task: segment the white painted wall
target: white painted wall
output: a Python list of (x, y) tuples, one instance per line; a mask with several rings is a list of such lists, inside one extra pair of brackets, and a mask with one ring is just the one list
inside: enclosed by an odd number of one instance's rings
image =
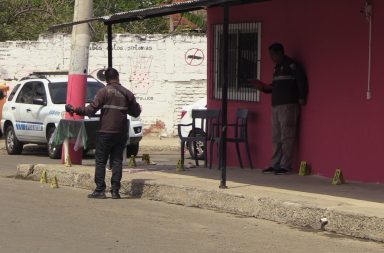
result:
[[(207, 92), (207, 40), (205, 36), (180, 36), (119, 34), (114, 38), (113, 65), (120, 73), (120, 77), (122, 84), (133, 92), (136, 96), (143, 109), (141, 117), (146, 132), (156, 135), (167, 136), (177, 135), (176, 126), (179, 122), (181, 107), (205, 96)], [(70, 56), (71, 36), (60, 34), (50, 36), (41, 36), (38, 41), (18, 41), (0, 42), (0, 80), (5, 80), (8, 85), (12, 86), (16, 84), (18, 79), (34, 71), (55, 70), (68, 70)], [(98, 70), (107, 66), (107, 42), (100, 42), (90, 44), (89, 73), (95, 77)]]

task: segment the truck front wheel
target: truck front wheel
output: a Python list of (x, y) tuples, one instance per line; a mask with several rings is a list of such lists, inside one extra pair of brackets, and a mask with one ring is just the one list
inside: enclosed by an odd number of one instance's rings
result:
[(23, 144), (17, 139), (13, 126), (12, 125), (8, 127), (7, 126), (5, 133), (5, 141), (7, 153), (10, 155), (16, 155), (21, 154), (23, 148)]

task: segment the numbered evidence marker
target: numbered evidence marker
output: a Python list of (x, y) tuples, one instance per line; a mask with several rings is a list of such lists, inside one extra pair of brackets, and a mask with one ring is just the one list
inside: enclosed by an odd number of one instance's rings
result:
[(131, 167), (136, 167), (137, 166), (136, 162), (135, 157), (133, 154), (130, 158), (129, 163), (128, 161), (128, 166)]
[(306, 161), (302, 161), (300, 164), (299, 175), (302, 176), (310, 175), (309, 165)]
[(335, 174), (332, 180), (332, 184), (334, 185), (338, 185), (346, 183), (345, 182), (343, 176), (343, 175), (340, 169), (336, 169)]
[(176, 172), (179, 172), (184, 171), (184, 163), (180, 160), (182, 159), (178, 160), (178, 162), (176, 166)]
[(40, 183), (48, 183), (47, 176), (47, 174), (46, 170), (44, 170), (41, 175), (40, 179)]
[(51, 183), (50, 187), (53, 188), (58, 188), (59, 186), (58, 185), (58, 181), (56, 176), (54, 176), (51, 181)]
[(143, 154), (142, 157), (142, 161), (147, 165), (151, 164), (150, 158), (149, 154)]

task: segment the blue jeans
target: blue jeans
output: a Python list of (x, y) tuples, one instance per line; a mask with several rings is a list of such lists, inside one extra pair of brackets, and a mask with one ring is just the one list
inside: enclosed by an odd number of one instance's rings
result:
[(96, 146), (95, 157), (96, 164), (95, 169), (95, 179), (96, 187), (95, 191), (105, 191), (106, 187), (105, 179), (106, 169), (106, 165), (109, 157), (110, 161), (110, 167), (112, 171), (111, 184), (111, 191), (119, 191), (121, 184), (120, 182), (122, 177), (122, 169), (123, 153), (126, 145), (127, 139), (126, 134), (116, 133), (98, 133)]

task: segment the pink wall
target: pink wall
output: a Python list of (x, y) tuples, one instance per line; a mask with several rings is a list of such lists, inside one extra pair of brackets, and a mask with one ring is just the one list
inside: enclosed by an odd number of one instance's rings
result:
[[(359, 11), (364, 7), (365, 0), (289, 0), (273, 0), (268, 2), (238, 6), (230, 10), (230, 22), (262, 21), (262, 67), (261, 80), (271, 82), (273, 64), (268, 55), (268, 46), (274, 42), (284, 43), (286, 54), (304, 64), (309, 80), (309, 91), (308, 104), (302, 110), (300, 139), (298, 147), (296, 169), (298, 169), (301, 159), (311, 163), (313, 173), (321, 176), (332, 177), (336, 169), (341, 168), (346, 180), (384, 183), (384, 74), (382, 74), (382, 59), (384, 59), (384, 34), (381, 30), (384, 26), (384, 1), (374, 0), (372, 63), (372, 100), (366, 100), (368, 68), (368, 23)], [(271, 142), (271, 112), (270, 97), (262, 93), (260, 103), (229, 102), (229, 121), (233, 120), (236, 107), (245, 107), (251, 110), (250, 127), (251, 150), (254, 164), (257, 168), (268, 167), (272, 149)], [(209, 24), (222, 23), (222, 8), (210, 9), (208, 13)], [(209, 88), (209, 107), (221, 107), (221, 102), (213, 99)], [(230, 155), (227, 162), (231, 166), (238, 166), (237, 157)], [(233, 145), (229, 144), (229, 154), (235, 154)], [(209, 74), (208, 81), (213, 77)], [(211, 35), (209, 30), (209, 41)], [(211, 81), (209, 87), (213, 86)]]

